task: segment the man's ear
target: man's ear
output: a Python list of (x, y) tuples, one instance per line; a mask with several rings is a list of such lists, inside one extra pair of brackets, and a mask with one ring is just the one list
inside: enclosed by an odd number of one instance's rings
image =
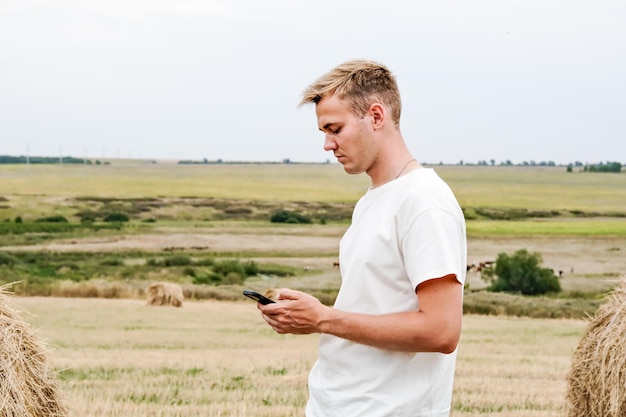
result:
[(385, 122), (386, 114), (386, 109), (382, 104), (378, 103), (373, 103), (369, 109), (369, 114), (372, 119), (373, 128), (376, 130), (382, 128)]

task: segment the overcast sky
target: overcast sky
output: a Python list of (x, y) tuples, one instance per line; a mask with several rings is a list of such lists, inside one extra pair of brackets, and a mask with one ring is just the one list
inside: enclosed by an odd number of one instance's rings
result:
[(323, 137), (316, 125), (314, 106), (297, 107), (302, 90), (321, 74), (347, 59), (366, 58), (386, 64), (397, 76), (403, 100), (402, 132), (415, 157), (423, 162), (532, 161), (575, 162), (626, 161), (626, 3), (622, 0), (486, 0), (480, 1), (262, 0), (1, 0), (0, 5), (0, 155), (65, 156), (106, 158), (203, 159), (321, 162), (334, 158), (322, 149)]

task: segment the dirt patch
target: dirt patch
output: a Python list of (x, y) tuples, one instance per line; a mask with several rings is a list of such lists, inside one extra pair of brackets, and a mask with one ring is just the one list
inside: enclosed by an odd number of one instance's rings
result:
[[(538, 236), (534, 237), (496, 238), (489, 238), (469, 239), (468, 244), (468, 264), (489, 260), (495, 260), (499, 253), (511, 254), (520, 249), (526, 249), (530, 252), (538, 252), (542, 257), (544, 267), (553, 269), (556, 274), (561, 276), (561, 283), (564, 290), (574, 290), (603, 291), (613, 286), (620, 277), (626, 273), (626, 237), (571, 237)], [(476, 289), (485, 285), (479, 274), (469, 273), (467, 279)]]
[(562, 271), (564, 276), (572, 274), (587, 275), (618, 275), (626, 273), (626, 237), (540, 237), (471, 239), (468, 243), (468, 261), (481, 260), (494, 260), (500, 252), (511, 253), (520, 249), (526, 249), (530, 252), (538, 252), (543, 258), (545, 267), (552, 268), (555, 272)]
[(338, 248), (338, 239), (333, 237), (311, 236), (313, 237), (257, 234), (169, 234), (167, 235), (140, 235), (99, 238), (74, 239), (69, 241), (51, 242), (39, 245), (3, 247), (3, 251), (37, 251), (70, 252), (78, 251), (91, 252), (152, 251), (199, 250), (213, 252), (247, 252), (270, 253), (292, 253), (293, 255), (318, 253), (325, 254), (336, 252)]

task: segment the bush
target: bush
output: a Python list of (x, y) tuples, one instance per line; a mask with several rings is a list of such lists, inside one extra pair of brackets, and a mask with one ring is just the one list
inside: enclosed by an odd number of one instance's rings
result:
[(235, 273), (242, 277), (246, 275), (245, 269), (243, 264), (236, 260), (223, 260), (225, 261), (216, 262), (213, 267), (213, 272), (218, 275), (225, 276), (231, 273)]
[(0, 252), (0, 265), (3, 265), (12, 266), (19, 262), (19, 259), (13, 256), (6, 253)]
[(296, 275), (296, 271), (297, 269), (290, 266), (275, 264), (264, 264), (258, 267), (258, 271), (257, 274), (261, 274), (266, 275), (284, 277), (288, 277)]
[(80, 219), (81, 224), (93, 224), (96, 220), (96, 218), (89, 216), (85, 216)]
[(187, 266), (192, 264), (192, 261), (190, 257), (183, 255), (174, 255), (163, 260), (163, 265), (168, 267), (175, 266)]
[(270, 221), (273, 223), (281, 223), (304, 224), (311, 224), (313, 220), (309, 217), (299, 213), (287, 210), (281, 210), (276, 212), (271, 216)]
[(111, 213), (104, 217), (103, 221), (106, 222), (129, 222), (129, 216), (124, 213)]
[(183, 275), (185, 276), (196, 277), (196, 272), (194, 268), (190, 267), (185, 267), (182, 272)]
[(474, 209), (474, 213), (470, 210), (464, 210), (465, 219), (470, 220), (475, 219), (479, 216), (494, 220), (514, 220), (530, 218), (547, 218), (559, 216), (560, 212), (556, 210), (548, 210), (550, 211), (541, 210), (514, 209), (489, 208), (482, 207)]
[(101, 261), (100, 261), (99, 265), (104, 266), (113, 266), (115, 267), (120, 266), (124, 266), (124, 262), (122, 259), (112, 258), (110, 259), (105, 259)]
[(259, 268), (256, 262), (252, 261), (248, 261), (243, 265), (244, 269), (244, 273), (246, 277), (250, 276), (254, 276), (258, 274), (259, 270)]
[(544, 318), (570, 318), (579, 319), (592, 316), (603, 301), (603, 297), (594, 294), (594, 298), (560, 298), (567, 296), (562, 294), (558, 297), (544, 296), (529, 297), (507, 293), (481, 292), (466, 292), (464, 296), (463, 310), (465, 314), (472, 314)]
[(243, 276), (236, 272), (231, 272), (226, 275), (222, 281), (222, 283), (226, 284), (227, 285), (231, 285), (242, 284), (244, 280)]
[(199, 274), (194, 276), (193, 277), (193, 284), (200, 285), (205, 285), (212, 284), (213, 282), (210, 275), (204, 274)]
[(520, 249), (511, 256), (504, 253), (500, 253), (497, 258), (494, 266), (490, 266), (483, 269), (481, 277), (490, 284), (487, 290), (497, 292), (509, 292), (520, 293), (524, 295), (536, 295), (545, 294), (551, 292), (561, 292), (561, 287), (558, 278), (551, 269), (539, 267), (542, 261), (541, 255), (537, 253), (530, 253), (525, 249)]
[(207, 266), (212, 267), (215, 263), (215, 262), (214, 258), (208, 257), (207, 258), (203, 258), (199, 260), (195, 263), (195, 265), (200, 266)]
[[(45, 217), (35, 220), (35, 222), (44, 223), (68, 223), (68, 221), (64, 216), (58, 215), (53, 215), (55, 216), (51, 216)], [(16, 223), (18, 223), (17, 220)]]

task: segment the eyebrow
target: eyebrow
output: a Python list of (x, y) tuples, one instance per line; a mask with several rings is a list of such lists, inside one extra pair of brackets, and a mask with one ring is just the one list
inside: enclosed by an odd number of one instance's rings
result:
[(330, 123), (326, 123), (322, 128), (319, 128), (319, 130), (324, 131), (328, 129), (328, 128), (334, 124), (336, 124), (336, 122), (328, 122)]

